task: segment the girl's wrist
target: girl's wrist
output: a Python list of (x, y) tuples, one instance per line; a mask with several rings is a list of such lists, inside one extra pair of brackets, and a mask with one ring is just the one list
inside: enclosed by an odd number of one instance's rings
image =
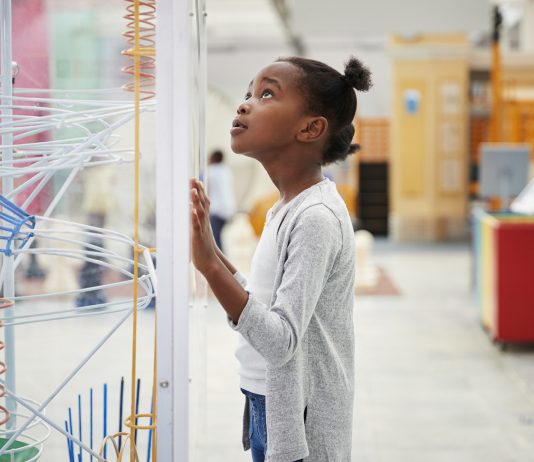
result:
[(213, 275), (217, 273), (223, 265), (221, 261), (216, 254), (215, 258), (211, 259), (211, 261), (207, 263), (201, 272), (205, 278), (209, 281), (213, 276)]

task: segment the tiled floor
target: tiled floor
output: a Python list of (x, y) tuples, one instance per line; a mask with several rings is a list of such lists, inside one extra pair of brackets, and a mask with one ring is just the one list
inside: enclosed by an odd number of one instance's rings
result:
[[(375, 246), (374, 260), (386, 270), (400, 292), (400, 296), (361, 296), (356, 298), (355, 316), (357, 345), (356, 407), (353, 434), (353, 462), (534, 462), (534, 347), (515, 348), (502, 352), (492, 344), (480, 326), (470, 287), (470, 263), (468, 245), (458, 244), (401, 246), (382, 241)], [(17, 329), (17, 386), (20, 393), (42, 401), (91, 347), (97, 338), (118, 319), (118, 314), (22, 326)], [(240, 394), (233, 351), (236, 343), (235, 333), (227, 327), (223, 310), (212, 300), (208, 308), (207, 333), (207, 428), (202, 436), (207, 450), (206, 461), (221, 462), (250, 461), (250, 455), (240, 450), (240, 434), (243, 398)], [(48, 415), (61, 423), (65, 419), (68, 406), (73, 406), (75, 420), (77, 394), (82, 393), (84, 410), (83, 425), (86, 430), (89, 386), (95, 388), (95, 406), (101, 402), (102, 383), (109, 383), (110, 422), (116, 422), (119, 380), (121, 376), (129, 377), (130, 362), (131, 323), (129, 319), (48, 408)], [(147, 410), (151, 358), (153, 310), (140, 313), (139, 326), (140, 374), (143, 378), (142, 409)], [(68, 461), (66, 443), (63, 437), (51, 436), (41, 460), (45, 462)], [(101, 420), (100, 411), (95, 411), (95, 419)], [(94, 441), (102, 441), (99, 434)]]

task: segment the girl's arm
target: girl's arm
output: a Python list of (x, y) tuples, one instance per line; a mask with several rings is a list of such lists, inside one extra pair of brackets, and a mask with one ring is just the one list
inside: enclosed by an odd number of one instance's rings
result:
[(247, 280), (230, 262), (222, 252), (217, 246), (215, 246), (217, 255), (224, 265), (230, 272), (235, 280), (242, 286), (240, 287), (246, 288), (247, 284)]
[(216, 255), (230, 272), (234, 276), (238, 271), (231, 263), (217, 246), (215, 246)]
[(234, 324), (238, 324), (240, 316), (248, 301), (249, 295), (238, 281), (220, 259), (219, 263), (212, 266), (203, 273), (212, 291)]
[[(343, 234), (340, 222), (330, 209), (319, 203), (301, 212), (290, 232), (291, 234), (283, 256), (284, 264), (281, 280), (271, 305), (264, 304), (250, 294), (245, 307), (240, 314), (239, 322), (230, 326), (241, 333), (250, 344), (271, 366), (281, 367), (291, 359), (298, 348), (329, 278), (335, 262), (343, 247)], [(347, 293), (353, 294), (353, 284), (348, 283), (350, 275), (354, 276), (354, 263), (346, 264), (337, 270), (348, 277), (339, 283), (334, 291), (330, 291), (323, 303), (330, 303), (334, 314), (339, 297), (347, 297)]]
[(232, 321), (237, 324), (240, 316), (248, 300), (248, 294), (234, 276), (237, 271), (216, 246), (213, 239), (209, 219), (209, 201), (200, 182), (193, 179), (191, 183), (191, 253), (193, 264), (206, 278), (210, 287)]

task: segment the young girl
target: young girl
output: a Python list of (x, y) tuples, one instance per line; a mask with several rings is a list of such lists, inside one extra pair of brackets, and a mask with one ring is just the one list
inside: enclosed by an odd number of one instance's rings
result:
[(261, 70), (250, 84), (245, 99), (239, 106), (231, 130), (233, 152), (254, 158), (261, 163), (280, 192), (280, 199), (267, 214), (265, 226), (252, 261), (250, 281), (245, 281), (214, 243), (209, 221), (209, 201), (200, 182), (191, 180), (192, 261), (205, 278), (228, 316), (230, 325), (242, 335), (236, 355), (240, 363), (241, 387), (246, 399), (243, 445), (247, 449), (251, 447), (253, 462), (292, 462), (304, 459), (308, 462), (350, 462), (351, 454), (354, 378), (354, 343), (353, 320), (354, 280), (354, 233), (347, 210), (333, 183), (323, 177), (321, 166), (344, 159), (358, 148), (352, 142), (354, 131), (353, 122), (357, 104), (354, 89), (365, 91), (371, 86), (370, 72), (354, 57), (346, 65), (344, 75), (323, 63), (309, 59), (291, 57), (281, 59)]

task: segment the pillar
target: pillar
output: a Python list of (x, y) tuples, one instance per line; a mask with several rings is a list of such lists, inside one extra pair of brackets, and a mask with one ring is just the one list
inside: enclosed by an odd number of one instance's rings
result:
[(467, 38), (457, 35), (443, 36), (423, 36), (408, 40), (393, 37), (390, 48), (394, 85), (390, 147), (391, 157), (390, 190), (390, 236), (396, 241), (433, 241), (453, 239), (464, 236), (467, 231), (468, 137), (468, 85), (469, 71), (468, 58), (469, 46)]

